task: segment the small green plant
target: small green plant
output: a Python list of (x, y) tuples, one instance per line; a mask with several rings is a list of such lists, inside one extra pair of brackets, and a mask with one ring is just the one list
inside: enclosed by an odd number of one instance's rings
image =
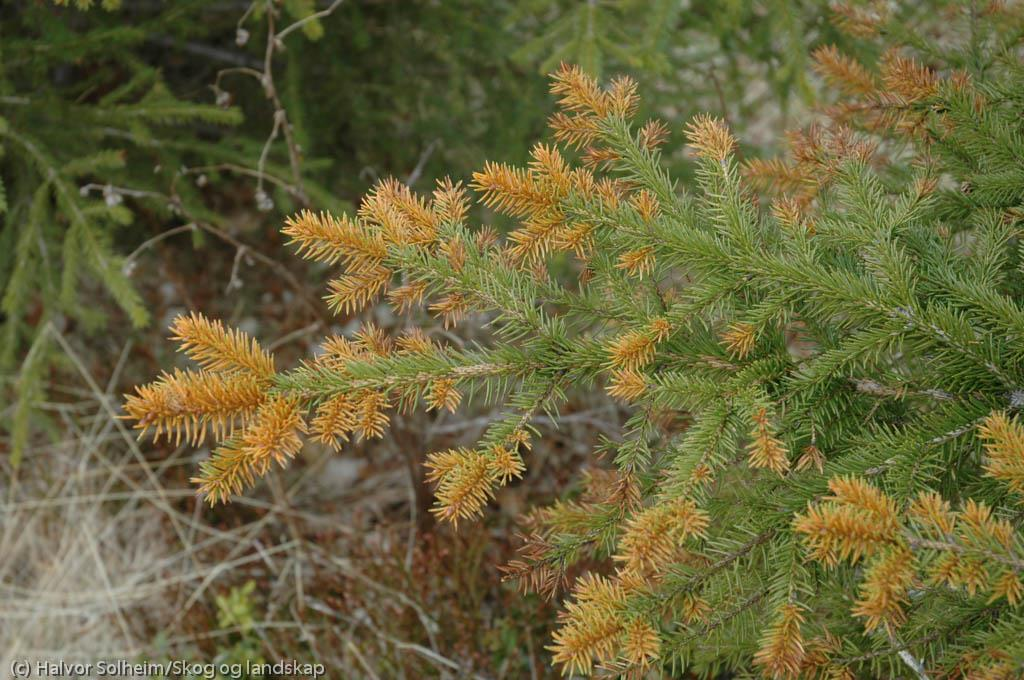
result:
[[(254, 667), (267, 663), (262, 655), (262, 642), (255, 632), (256, 616), (253, 594), (257, 585), (253, 581), (248, 581), (243, 585), (234, 587), (225, 595), (218, 595), (216, 599), (218, 628), (222, 631), (230, 631), (230, 636), (226, 639), (235, 641), (228, 646), (222, 643), (218, 645), (219, 650), (214, 659), (215, 664), (239, 665), (243, 668)], [(245, 677), (262, 677), (262, 674)]]
[[(260, 667), (266, 663), (262, 641), (256, 631), (257, 613), (254, 595), (256, 583), (250, 580), (240, 586), (234, 586), (225, 594), (217, 595), (215, 599), (216, 613), (216, 627), (212, 632), (217, 646), (212, 658), (202, 656), (198, 650), (190, 646), (171, 649), (164, 634), (159, 635), (153, 642), (152, 647), (155, 653), (151, 658), (138, 661), (144, 664), (155, 663), (172, 674), (186, 672), (186, 680), (241, 680), (264, 677), (260, 672)], [(220, 671), (226, 668), (240, 670), (240, 674), (223, 675)]]

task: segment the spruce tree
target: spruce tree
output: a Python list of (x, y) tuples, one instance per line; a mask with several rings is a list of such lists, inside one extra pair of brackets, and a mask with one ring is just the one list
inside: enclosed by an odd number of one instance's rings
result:
[(126, 398), (125, 411), (141, 430), (198, 444), (212, 431), (220, 443), (194, 480), (211, 504), (245, 491), (273, 465), (286, 465), (310, 438), (339, 449), (351, 438), (384, 437), (393, 409), (456, 410), (469, 399), (503, 406), (476, 446), (430, 453), (425, 478), (436, 486), (435, 517), (458, 526), (482, 514), (498, 488), (521, 476), (539, 433), (531, 423), (540, 412), (555, 419), (573, 391), (603, 389), (632, 408), (620, 436), (601, 445), (613, 469), (585, 477), (583, 492), (530, 513), (521, 557), (505, 567), (509, 579), (553, 597), (563, 591), (569, 570), (585, 558), (605, 565), (575, 578), (549, 649), (565, 672), (715, 676), (724, 671), (775, 678), (934, 677), (1014, 678), (1024, 676), (1024, 419), (1024, 312), (1020, 236), (1024, 207), (1024, 12), (997, 2), (980, 8), (955, 4), (936, 20), (948, 41), (918, 40), (880, 5), (838, 7), (842, 27), (865, 41), (904, 39), (866, 64), (826, 47), (816, 53), (817, 70), (838, 90), (825, 121), (791, 134), (789, 158), (738, 162), (734, 137), (722, 120), (698, 115), (684, 129), (696, 166), (695, 181), (682, 188), (660, 162), (670, 130), (663, 122), (636, 122), (637, 85), (620, 77), (604, 88), (578, 67), (563, 66), (552, 79), (560, 110), (550, 119), (555, 143), (538, 143), (526, 168), (489, 162), (470, 183), (484, 204), (518, 222), (507, 238), (470, 224), (467, 188), (446, 179), (426, 198), (391, 179), (380, 183), (352, 216), (300, 211), (283, 229), (300, 255), (338, 268), (326, 298), (336, 311), (351, 313), (382, 300), (415, 319), (422, 308), (450, 329), (472, 316), (487, 320), (489, 335), (474, 345), (441, 344), (416, 327), (393, 339), (369, 324), (351, 337), (328, 336), (313, 359), (283, 371), (257, 341), (197, 314), (177, 319), (173, 334), (198, 369), (164, 374)]
[(12, 463), (16, 466), (26, 445), (34, 404), (42, 398), (46, 376), (54, 359), (51, 344), (43, 329), (50, 323), (73, 325), (93, 331), (106, 325), (110, 317), (101, 306), (83, 303), (83, 292), (97, 290), (120, 310), (131, 327), (142, 328), (151, 315), (131, 279), (133, 263), (125, 257), (124, 236), (144, 209), (162, 217), (179, 214), (181, 208), (202, 206), (200, 191), (192, 182), (182, 182), (175, 205), (166, 195), (185, 159), (208, 158), (213, 146), (204, 142), (176, 143), (173, 131), (204, 125), (214, 129), (239, 123), (239, 110), (184, 100), (173, 92), (160, 70), (140, 59), (135, 51), (158, 26), (171, 31), (200, 5), (191, 1), (128, 25), (112, 13), (121, 3), (111, 0), (95, 4), (88, 0), (76, 0), (74, 9), (60, 9), (48, 3), (10, 3), (0, 9), (4, 35), (0, 45), (0, 352), (0, 373), (16, 372), (12, 391), (16, 404), (13, 415), (2, 424), (11, 431)]

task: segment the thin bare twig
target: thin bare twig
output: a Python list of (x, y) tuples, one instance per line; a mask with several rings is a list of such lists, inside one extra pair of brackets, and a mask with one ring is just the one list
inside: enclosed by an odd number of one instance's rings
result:
[[(292, 175), (292, 185), (289, 190), (301, 203), (308, 206), (309, 201), (304, 189), (301, 171), (302, 152), (294, 136), (294, 131), (276, 87), (273, 68), (273, 61), (276, 53), (284, 49), (284, 38), (309, 23), (330, 16), (344, 0), (335, 0), (326, 8), (297, 21), (278, 31), (277, 26), (277, 8), (274, 2), (267, 0), (258, 0), (265, 1), (267, 36), (261, 69), (247, 66), (225, 69), (218, 73), (214, 86), (215, 92), (220, 93), (220, 82), (222, 77), (234, 73), (248, 75), (257, 79), (273, 109), (273, 125), (261, 151), (255, 172), (257, 181), (256, 194), (257, 206), (262, 210), (270, 210), (272, 203), (265, 189), (267, 161), (273, 144), (280, 136), (284, 137)], [(254, 2), (239, 21), (239, 35), (243, 32), (242, 26), (258, 3)]]

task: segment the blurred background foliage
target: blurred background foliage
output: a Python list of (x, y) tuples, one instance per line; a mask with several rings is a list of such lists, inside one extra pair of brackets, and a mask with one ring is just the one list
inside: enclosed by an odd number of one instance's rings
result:
[[(269, 338), (283, 358), (305, 355), (310, 337), (348, 320), (330, 317), (319, 298), (323, 275), (285, 252), (277, 232), (283, 216), (303, 207), (338, 212), (350, 208), (377, 179), (393, 175), (423, 192), (444, 174), (463, 181), (487, 159), (523, 163), (553, 108), (545, 75), (565, 60), (603, 77), (629, 73), (640, 82), (645, 116), (662, 116), (676, 129), (702, 110), (725, 117), (750, 155), (774, 152), (791, 117), (813, 101), (816, 84), (808, 80), (808, 54), (823, 43), (857, 52), (831, 25), (829, 3), (816, 0), (337, 0), (122, 0), (8, 0), (0, 8), (0, 366), (0, 468), (11, 502), (32, 490), (55, 494), (55, 451), (80, 435), (82, 413), (109, 420), (114, 395), (171, 362), (166, 323), (178, 311), (195, 308)], [(542, 649), (553, 608), (499, 588), (493, 567), (509, 549), (513, 516), (527, 505), (522, 498), (506, 497), (504, 516), (489, 519), (489, 529), (459, 537), (433, 533), (421, 483), (388, 504), (355, 513), (382, 524), (377, 539), (360, 540), (359, 552), (379, 589), (353, 588), (351, 577), (314, 567), (312, 582), (336, 599), (330, 611), (360, 611), (371, 606), (406, 606), (386, 593), (407, 588), (410, 573), (433, 573), (409, 593), (432, 607), (450, 607), (465, 625), (490, 629), (489, 636), (417, 628), (417, 615), (388, 617), (371, 637), (390, 677), (451, 672), (444, 662), (387, 642), (405, 636), (410, 644), (455, 658), (458, 666), (509, 678), (549, 673)], [(537, 497), (556, 492), (570, 481), (558, 476), (557, 458), (589, 450), (588, 434), (572, 433), (550, 444), (547, 484), (523, 485)], [(150, 484), (188, 486), (169, 449), (151, 471), (124, 437), (116, 445), (136, 458)], [(200, 614), (173, 618), (185, 630), (214, 629), (225, 602), (198, 595), (185, 601)], [(216, 511), (202, 521), (228, 532), (246, 526), (258, 509), (242, 505)], [(406, 449), (437, 439), (437, 424), (422, 417), (405, 424)], [(418, 478), (417, 460), (403, 458), (394, 444), (377, 444), (371, 453)], [(393, 536), (410, 509), (424, 543)], [(186, 492), (164, 509), (170, 517), (199, 511)], [(219, 575), (222, 594), (257, 576), (244, 571)], [(259, 515), (265, 531), (284, 523), (294, 533), (294, 514)], [(664, 158), (681, 177), (689, 175), (689, 160), (679, 153)], [(317, 511), (329, 518), (337, 499), (313, 495)], [(175, 559), (195, 562), (197, 551), (190, 542)], [(160, 640), (175, 637), (167, 622), (156, 622)], [(901, 12), (926, 12), (928, 3), (909, 3)], [(210, 561), (238, 555), (214, 549)], [(290, 643), (309, 649), (298, 632)]]

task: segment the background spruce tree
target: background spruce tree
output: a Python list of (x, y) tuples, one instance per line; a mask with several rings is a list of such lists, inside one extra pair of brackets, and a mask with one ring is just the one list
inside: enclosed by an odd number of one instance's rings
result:
[[(175, 209), (162, 195), (190, 154), (209, 155), (211, 147), (202, 141), (174, 143), (174, 132), (208, 124), (212, 129), (239, 123), (238, 110), (182, 100), (169, 89), (161, 71), (132, 53), (158, 27), (175, 25), (199, 4), (183, 3), (176, 9), (158, 14), (137, 25), (127, 25), (107, 15), (84, 31), (74, 25), (80, 21), (43, 3), (17, 3), (0, 10), (4, 38), (0, 50), (0, 220), (0, 279), (3, 283), (0, 371), (11, 374), (17, 366), (15, 385), (18, 401), (13, 417), (11, 453), (16, 465), (27, 440), (31, 406), (42, 396), (44, 378), (50, 364), (50, 342), (40, 330), (60, 316), (93, 332), (110, 322), (102, 306), (85, 304), (86, 297), (101, 289), (137, 329), (149, 324), (150, 314), (130, 279), (131, 260), (126, 260), (125, 234), (138, 218), (114, 186), (131, 183), (130, 195), (165, 220)], [(178, 191), (184, 202), (196, 204), (198, 191), (193, 184)]]

